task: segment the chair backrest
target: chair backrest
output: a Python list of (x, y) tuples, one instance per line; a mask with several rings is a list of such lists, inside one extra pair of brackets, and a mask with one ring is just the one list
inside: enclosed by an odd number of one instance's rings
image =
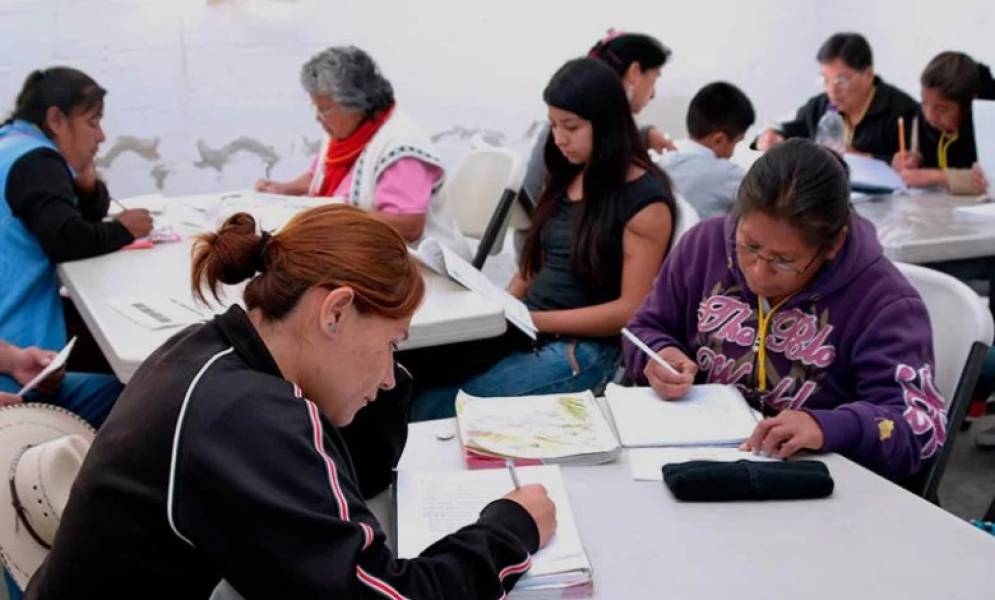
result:
[(675, 189), (674, 194), (677, 211), (677, 216), (674, 223), (671, 248), (675, 246), (681, 237), (689, 230), (701, 220), (697, 210), (679, 193)]
[(939, 503), (938, 489), (950, 457), (956, 434), (960, 429), (975, 388), (981, 369), (995, 330), (991, 314), (976, 293), (963, 283), (947, 274), (911, 264), (895, 263), (899, 269), (920, 294), (926, 306), (930, 319), (936, 368), (936, 386), (947, 402), (947, 434), (944, 446), (923, 471), (909, 480), (904, 487), (932, 502)]
[(990, 312), (975, 292), (964, 283), (947, 274), (920, 266), (896, 262), (897, 267), (919, 293), (925, 303), (930, 319), (936, 368), (935, 378), (938, 389), (949, 403), (952, 398), (973, 342), (992, 344), (994, 327)]
[(478, 239), (482, 238), (505, 190), (519, 191), (524, 173), (521, 159), (517, 153), (507, 148), (491, 146), (484, 148), (474, 148), (467, 153), (452, 174), (447, 178), (446, 191), (450, 209), (461, 231), (469, 237)]

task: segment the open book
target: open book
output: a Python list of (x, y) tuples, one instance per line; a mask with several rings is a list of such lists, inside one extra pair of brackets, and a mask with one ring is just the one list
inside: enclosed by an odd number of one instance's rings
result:
[(895, 191), (905, 191), (907, 187), (897, 172), (888, 164), (880, 160), (859, 154), (847, 152), (843, 157), (849, 169), (851, 188), (855, 191), (871, 193), (891, 193)]
[(623, 387), (610, 383), (605, 393), (623, 447), (687, 446), (728, 446), (740, 444), (752, 434), (758, 419), (753, 410), (734, 386), (713, 384), (696, 385), (680, 400), (664, 401), (650, 387)]
[(512, 458), (519, 464), (555, 463), (568, 465), (590, 465), (613, 461), (619, 454), (621, 449), (591, 392), (550, 394), (533, 396), (478, 398), (460, 391), (456, 400), (457, 424), (469, 467), (505, 467), (504, 458)]
[(424, 265), (443, 276), (447, 276), (467, 288), (489, 299), (497, 302), (503, 307), (506, 319), (535, 341), (537, 337), (537, 331), (527, 307), (519, 300), (503, 289), (496, 286), (466, 260), (437, 240), (427, 237), (412, 252)]
[[(405, 558), (415, 557), (440, 538), (476, 521), (481, 510), (489, 503), (514, 489), (509, 472), (503, 468), (471, 471), (431, 472), (399, 470), (397, 474), (396, 491), (396, 513), (398, 556)], [(557, 530), (547, 546), (539, 550), (532, 558), (532, 566), (516, 584), (515, 590), (545, 590), (587, 585), (593, 580), (591, 566), (583, 546), (558, 465), (521, 467), (517, 471), (521, 484), (539, 483), (545, 486), (557, 509)]]

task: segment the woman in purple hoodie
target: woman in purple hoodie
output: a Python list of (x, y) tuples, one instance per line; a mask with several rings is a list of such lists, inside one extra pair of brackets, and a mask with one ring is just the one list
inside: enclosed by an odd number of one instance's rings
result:
[(766, 415), (742, 449), (785, 458), (801, 450), (838, 452), (891, 479), (906, 480), (943, 447), (947, 414), (944, 401), (935, 388), (931, 332), (926, 308), (918, 294), (884, 255), (873, 226), (850, 209), (847, 173), (837, 156), (808, 140), (797, 139), (776, 146), (759, 159), (744, 178), (733, 214), (704, 221), (685, 235), (666, 260), (651, 292), (628, 327), (681, 374), (674, 376), (626, 341), (623, 346), (628, 373), (640, 384), (650, 384), (665, 400), (680, 398), (694, 382), (734, 384)]

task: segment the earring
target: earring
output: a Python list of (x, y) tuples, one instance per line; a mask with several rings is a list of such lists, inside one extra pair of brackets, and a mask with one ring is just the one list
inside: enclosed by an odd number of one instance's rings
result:
[(335, 322), (331, 322), (328, 324), (328, 328), (331, 333), (336, 333), (337, 327), (337, 326)]
[(634, 90), (633, 86), (626, 86), (625, 90), (626, 92), (626, 96), (629, 102), (631, 103), (634, 94)]

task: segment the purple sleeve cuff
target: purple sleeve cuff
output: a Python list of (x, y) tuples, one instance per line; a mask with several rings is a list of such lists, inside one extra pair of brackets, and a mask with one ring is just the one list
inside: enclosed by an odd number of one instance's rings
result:
[(824, 443), (821, 452), (830, 452), (847, 453), (855, 449), (860, 444), (861, 436), (860, 417), (848, 409), (839, 408), (828, 410), (824, 409), (810, 410), (804, 410), (816, 420), (823, 432)]

